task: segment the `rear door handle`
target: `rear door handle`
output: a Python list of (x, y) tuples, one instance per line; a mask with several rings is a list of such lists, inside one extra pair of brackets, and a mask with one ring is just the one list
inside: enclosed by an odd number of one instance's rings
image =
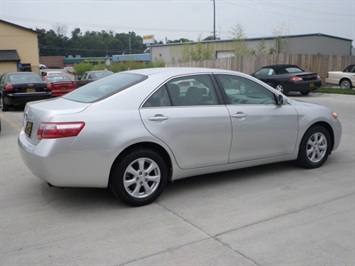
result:
[(148, 121), (154, 121), (159, 122), (167, 120), (169, 117), (159, 114), (156, 115), (152, 117), (147, 118), (150, 120)]

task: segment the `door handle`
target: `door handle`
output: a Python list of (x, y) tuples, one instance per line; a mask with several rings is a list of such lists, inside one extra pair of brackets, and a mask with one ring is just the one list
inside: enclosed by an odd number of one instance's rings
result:
[(169, 117), (161, 115), (162, 114), (158, 114), (152, 117), (147, 118), (150, 120), (148, 121), (154, 121), (159, 122), (167, 120)]
[(246, 118), (247, 116), (248, 115), (242, 112), (237, 112), (237, 113), (232, 115), (233, 118), (242, 119)]

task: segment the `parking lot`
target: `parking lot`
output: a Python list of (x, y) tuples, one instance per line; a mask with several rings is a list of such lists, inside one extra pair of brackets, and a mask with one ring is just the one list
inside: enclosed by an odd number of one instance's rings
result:
[(137, 208), (128, 207), (114, 198), (109, 190), (103, 189), (72, 188), (66, 189), (51, 188), (30, 173), (22, 162), (17, 146), (17, 136), (20, 130), (23, 113), (21, 109), (12, 109), (8, 112), (0, 112), (2, 127), (0, 135), (0, 164), (1, 168), (0, 221), (0, 265), (289, 265), (354, 265), (355, 257), (355, 96), (323, 94), (314, 93), (307, 96), (292, 95), (294, 99), (322, 104), (333, 109), (338, 113), (343, 126), (342, 141), (339, 148), (329, 158), (323, 167), (312, 170), (302, 169), (290, 163), (281, 163), (221, 173), (188, 178), (169, 184), (160, 198), (151, 205)]

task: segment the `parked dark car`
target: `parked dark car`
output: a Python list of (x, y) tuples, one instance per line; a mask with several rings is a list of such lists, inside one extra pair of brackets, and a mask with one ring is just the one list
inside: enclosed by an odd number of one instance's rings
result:
[(303, 95), (308, 95), (312, 91), (316, 89), (321, 86), (321, 80), (320, 76), (316, 73), (312, 72), (306, 72), (297, 66), (288, 64), (284, 64), (280, 65), (273, 65), (265, 66), (259, 69), (253, 73), (251, 75), (261, 80), (286, 95), (289, 91), (299, 91)]
[(97, 70), (95, 71), (87, 71), (80, 77), (76, 80), (78, 87), (80, 87), (94, 81), (108, 76), (113, 74), (113, 72), (108, 70)]
[(50, 98), (52, 94), (51, 90), (47, 89), (47, 83), (43, 80), (39, 74), (32, 72), (10, 72), (2, 75), (0, 81), (0, 102), (2, 111), (7, 111), (11, 105), (23, 105), (30, 101), (45, 99)]
[(51, 90), (52, 91), (52, 95), (53, 97), (57, 96), (61, 96), (76, 89), (78, 87), (76, 83), (77, 82), (72, 81), (68, 76), (62, 75), (50, 75), (52, 76), (47, 76), (43, 79), (47, 82), (47, 88)]

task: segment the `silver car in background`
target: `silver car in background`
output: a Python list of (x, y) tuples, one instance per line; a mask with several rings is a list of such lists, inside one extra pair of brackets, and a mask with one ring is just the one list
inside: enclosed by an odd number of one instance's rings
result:
[(339, 146), (342, 128), (336, 113), (323, 106), (291, 100), (264, 83), (248, 75), (228, 70), (200, 68), (153, 68), (122, 72), (91, 83), (59, 98), (27, 104), (24, 111), (23, 128), (18, 139), (22, 158), (32, 173), (52, 186), (63, 187), (109, 187), (115, 196), (132, 206), (147, 205), (158, 198), (168, 181), (198, 175), (284, 161), (296, 160), (301, 167), (314, 168), (321, 166), (327, 159), (329, 154)]

